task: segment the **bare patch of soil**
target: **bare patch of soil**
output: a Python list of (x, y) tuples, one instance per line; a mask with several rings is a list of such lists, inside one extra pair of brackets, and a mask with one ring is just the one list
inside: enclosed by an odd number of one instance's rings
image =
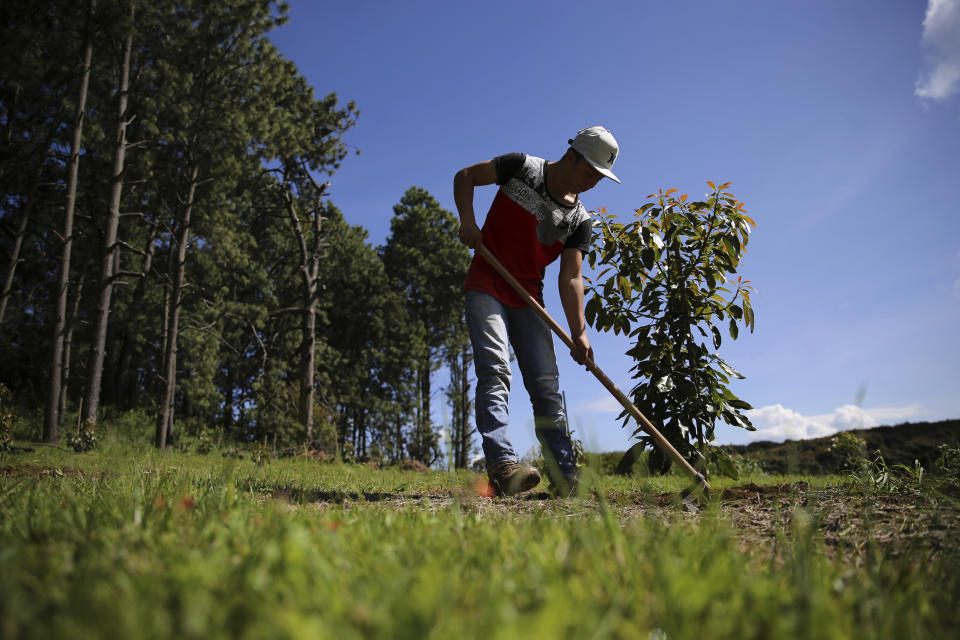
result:
[(87, 478), (96, 478), (100, 476), (100, 472), (91, 472), (69, 467), (47, 467), (36, 465), (24, 464), (26, 465), (6, 466), (0, 466), (0, 477), (9, 478), (35, 479), (44, 478), (76, 477)]
[(811, 527), (829, 555), (855, 562), (862, 561), (873, 549), (888, 557), (919, 551), (932, 560), (960, 554), (954, 542), (960, 534), (960, 502), (949, 498), (909, 495), (864, 496), (841, 487), (814, 489), (803, 483), (772, 486), (743, 485), (694, 500), (684, 500), (677, 494), (653, 494), (638, 492), (610, 492), (603, 500), (595, 493), (576, 499), (555, 499), (545, 492), (529, 492), (513, 498), (487, 498), (468, 488), (451, 491), (419, 494), (383, 493), (306, 492), (296, 495), (283, 491), (274, 492), (275, 498), (313, 505), (323, 511), (331, 506), (398, 509), (417, 508), (435, 511), (455, 506), (485, 516), (508, 517), (537, 515), (549, 517), (590, 517), (609, 511), (625, 524), (637, 518), (652, 519), (665, 524), (684, 521), (697, 522), (706, 517), (720, 517), (731, 525), (744, 550), (776, 548), (778, 541), (789, 540), (801, 527)]
[[(872, 550), (881, 551), (886, 557), (898, 556), (910, 551), (921, 551), (933, 559), (957, 554), (956, 545), (951, 543), (960, 531), (960, 505), (956, 500), (916, 495), (859, 495), (841, 487), (814, 489), (801, 483), (769, 487), (747, 485), (723, 491), (719, 509), (739, 533), (744, 544), (773, 543), (781, 536), (790, 537), (798, 526), (811, 526), (818, 532), (828, 553), (850, 559), (860, 559)], [(796, 522), (800, 513), (804, 521)]]

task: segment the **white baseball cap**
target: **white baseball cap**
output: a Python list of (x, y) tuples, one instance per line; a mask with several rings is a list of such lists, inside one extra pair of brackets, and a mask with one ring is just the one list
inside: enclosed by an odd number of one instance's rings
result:
[(576, 137), (568, 141), (571, 147), (580, 154), (598, 171), (605, 176), (619, 183), (621, 182), (611, 170), (619, 151), (618, 143), (610, 132), (602, 126), (591, 126), (579, 131)]

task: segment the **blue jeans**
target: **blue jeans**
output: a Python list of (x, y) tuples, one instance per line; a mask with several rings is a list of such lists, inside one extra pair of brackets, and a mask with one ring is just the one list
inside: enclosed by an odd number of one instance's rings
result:
[(549, 469), (555, 464), (564, 477), (576, 476), (575, 457), (566, 427), (566, 418), (559, 389), (558, 370), (551, 331), (547, 325), (532, 308), (516, 308), (505, 305), (491, 295), (477, 291), (466, 291), (467, 320), (472, 344), (477, 378), (476, 401), (476, 419), (488, 470), (505, 461), (518, 461), (508, 434), (508, 403), (511, 379), (510, 359), (508, 345), (512, 345), (533, 409), (536, 435), (541, 444)]

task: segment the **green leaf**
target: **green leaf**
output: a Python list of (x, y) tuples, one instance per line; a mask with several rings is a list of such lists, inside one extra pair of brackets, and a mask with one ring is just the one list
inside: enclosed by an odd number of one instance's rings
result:
[(731, 318), (729, 324), (729, 332), (731, 337), (736, 340), (738, 336), (738, 327), (736, 322), (734, 318)]
[(745, 379), (745, 376), (740, 373), (722, 359), (717, 358), (718, 363), (723, 370), (728, 374), (738, 379)]
[(712, 325), (710, 326), (711, 330), (713, 334), (713, 340), (714, 348), (719, 349), (721, 345), (722, 340), (721, 338), (721, 334), (718, 328)]
[(648, 270), (652, 270), (654, 266), (655, 260), (655, 253), (653, 249), (649, 247), (645, 247), (641, 252), (641, 258), (644, 267)]
[(741, 246), (740, 241), (738, 236), (734, 234), (735, 235), (728, 236), (730, 242), (733, 247), (733, 256), (740, 256), (741, 252)]
[(697, 388), (693, 383), (687, 380), (681, 380), (677, 386), (677, 391), (679, 395), (689, 400), (697, 398)]
[(653, 345), (646, 341), (639, 341), (634, 347), (625, 353), (635, 361), (644, 361), (654, 350)]
[(593, 296), (588, 301), (584, 309), (585, 319), (590, 326), (595, 326), (595, 321), (597, 316), (598, 308), (600, 305), (600, 301), (597, 296)]
[(656, 386), (657, 390), (663, 393), (667, 393), (674, 388), (674, 384), (672, 380), (669, 375), (665, 375), (657, 381)]
[(734, 461), (728, 453), (722, 450), (716, 449), (714, 451), (714, 461), (717, 465), (718, 470), (725, 475), (735, 480), (739, 480), (739, 472)]
[(664, 242), (658, 233), (652, 231), (651, 235), (650, 240), (653, 244), (658, 250), (662, 250), (664, 246)]

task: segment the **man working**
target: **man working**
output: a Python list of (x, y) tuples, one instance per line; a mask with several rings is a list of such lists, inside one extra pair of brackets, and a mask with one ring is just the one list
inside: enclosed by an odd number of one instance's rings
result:
[[(591, 242), (592, 221), (577, 195), (594, 187), (605, 176), (619, 182), (611, 170), (618, 153), (618, 144), (610, 132), (596, 125), (579, 131), (560, 160), (552, 162), (518, 153), (504, 155), (460, 170), (454, 178), (454, 196), (460, 219), (460, 242), (474, 249), (481, 241), (541, 305), (545, 267), (560, 257), (559, 294), (574, 345), (571, 355), (580, 365), (593, 358), (583, 311), (582, 259)], [(476, 416), (489, 478), (497, 495), (514, 495), (537, 486), (541, 478), (536, 469), (519, 465), (508, 434), (508, 402), (511, 377), (508, 344), (512, 346), (533, 406), (536, 435), (541, 444), (553, 491), (562, 497), (577, 493), (577, 471), (558, 384), (558, 370), (550, 328), (480, 255), (474, 255), (465, 283), (468, 324), (473, 348), (477, 379)], [(495, 184), (500, 186), (481, 229), (477, 226), (473, 206), (474, 187)]]

